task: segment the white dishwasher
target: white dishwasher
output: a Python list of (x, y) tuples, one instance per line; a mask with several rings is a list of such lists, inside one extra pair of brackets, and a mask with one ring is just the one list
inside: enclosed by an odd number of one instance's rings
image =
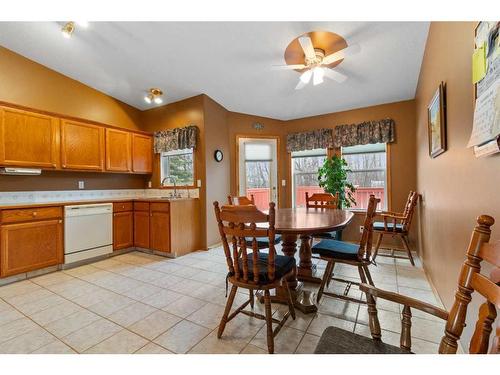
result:
[(112, 204), (108, 203), (102, 204), (90, 204), (65, 206), (64, 210), (65, 222), (64, 242), (65, 264), (71, 263), (107, 254), (112, 253), (113, 249), (112, 244)]

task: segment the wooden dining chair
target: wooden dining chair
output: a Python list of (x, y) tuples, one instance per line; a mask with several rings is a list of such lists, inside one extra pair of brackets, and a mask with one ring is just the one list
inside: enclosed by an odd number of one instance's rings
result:
[[(310, 196), (308, 192), (305, 192), (305, 196), (306, 208), (311, 209), (339, 209), (339, 195), (338, 193), (334, 195), (330, 193), (315, 193)], [(337, 231), (331, 231), (327, 232), (314, 233), (311, 237), (314, 239), (317, 238), (319, 239), (324, 238), (335, 239), (339, 239)]]
[[(403, 257), (405, 259), (409, 259), (411, 264), (415, 265), (409, 244), (409, 238), (408, 240), (409, 231), (416, 205), (418, 201), (419, 193), (412, 191), (410, 191), (403, 213), (391, 212), (382, 212), (381, 215), (383, 219), (383, 222), (376, 221), (373, 226), (374, 232), (378, 234), (378, 238), (375, 246), (375, 250), (373, 260), (377, 257), (378, 252), (382, 239), (384, 235), (390, 235), (393, 237), (399, 237), (407, 254), (407, 258)], [(402, 257), (394, 255), (394, 249), (393, 249), (390, 256), (397, 258), (402, 258)]]
[[(319, 303), (323, 294), (329, 296), (343, 299), (355, 302), (366, 303), (366, 301), (349, 297), (348, 294), (351, 285), (359, 285), (360, 283), (348, 280), (332, 277), (335, 264), (340, 263), (350, 265), (357, 267), (362, 284), (367, 282), (373, 286), (374, 284), (368, 267), (372, 262), (372, 254), (373, 222), (376, 212), (376, 207), (381, 200), (370, 194), (369, 202), (364, 223), (364, 228), (359, 245), (342, 241), (327, 239), (323, 239), (312, 247), (312, 253), (317, 255), (327, 263), (317, 295), (317, 302)], [(343, 295), (325, 291), (325, 286), (329, 285), (330, 280), (334, 280), (346, 283), (348, 283)]]
[(250, 198), (250, 199), (246, 196), (234, 196), (228, 195), (228, 201), (229, 205), (255, 205), (254, 195), (252, 194), (251, 193)]
[[(215, 213), (229, 271), (228, 280), (232, 285), (228, 300), (218, 330), (218, 338), (221, 337), (227, 323), (240, 313), (266, 321), (267, 329), (267, 344), (269, 353), (274, 353), (274, 338), (283, 326), (290, 315), (295, 319), (295, 312), (292, 299), (287, 280), (293, 277), (296, 271), (296, 263), (295, 258), (276, 254), (274, 245), (275, 229), (275, 204), (270, 202), (268, 215), (262, 212), (252, 205), (242, 206), (229, 205), (219, 208), (218, 202), (214, 202)], [(272, 317), (270, 290), (275, 289), (282, 286), (287, 292), (289, 310), (281, 320)], [(265, 315), (243, 309), (249, 304), (253, 309), (254, 301), (254, 294), (255, 290), (262, 290), (264, 294)], [(238, 288), (249, 289), (250, 299), (244, 303), (230, 314), (231, 308)], [(270, 245), (268, 253), (260, 253), (257, 238), (267, 237)], [(278, 324), (273, 330), (273, 322)], [(250, 237), (251, 245), (247, 245)]]
[[(255, 205), (254, 196), (252, 193), (250, 200), (247, 196), (228, 196), (228, 201), (229, 205), (246, 206), (251, 205)], [(269, 241), (268, 237), (257, 237), (257, 242), (259, 249), (265, 249), (269, 248)], [(274, 245), (281, 243), (281, 235), (276, 234), (274, 238)], [(250, 237), (247, 242), (247, 246), (252, 246), (251, 242), (253, 241)]]
[[(439, 347), (439, 354), (456, 354), (458, 347), (458, 342), (465, 326), (467, 309), (474, 292), (479, 294), (486, 300), (480, 307), (473, 335), (469, 344), (469, 353), (479, 354), (496, 353), (500, 352), (500, 331), (498, 327), (494, 333), (493, 345), (488, 349), (493, 324), (497, 316), (496, 309), (500, 309), (500, 279), (498, 271), (500, 267), (500, 241), (488, 244), (494, 219), (486, 215), (482, 215), (477, 220), (477, 224), (473, 232), (459, 276), (455, 300), (450, 312), (427, 303), (399, 294), (378, 289), (371, 285), (363, 284), (359, 287), (367, 294), (370, 332), (372, 339), (334, 327), (330, 327), (323, 333), (314, 353), (342, 354), (374, 354), (397, 353), (406, 354), (411, 352), (411, 326), (412, 308), (434, 316), (446, 321), (445, 331)], [(376, 302), (379, 298), (403, 305), (402, 314), (402, 328), (399, 348), (382, 342), (380, 325), (377, 313)], [(481, 264), (484, 260), (495, 268), (490, 277), (481, 274)]]

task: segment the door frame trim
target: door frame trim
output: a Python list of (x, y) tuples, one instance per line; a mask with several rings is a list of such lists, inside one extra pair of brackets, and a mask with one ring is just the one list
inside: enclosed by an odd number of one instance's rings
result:
[(279, 208), (280, 196), (281, 179), (282, 179), (281, 173), (282, 173), (280, 166), (280, 136), (276, 135), (266, 135), (244, 134), (236, 134), (235, 139), (236, 139), (235, 148), (235, 170), (234, 174), (235, 180), (236, 195), (239, 195), (240, 188), (239, 175), (239, 160), (240, 150), (239, 143), (241, 138), (258, 139), (267, 139), (276, 140), (276, 166), (277, 180), (276, 193), (277, 195), (276, 204)]

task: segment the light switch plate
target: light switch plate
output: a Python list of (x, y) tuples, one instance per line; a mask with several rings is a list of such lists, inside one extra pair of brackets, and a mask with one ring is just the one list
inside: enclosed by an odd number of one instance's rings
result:
[(152, 182), (150, 181), (148, 181), (148, 188), (151, 188), (152, 186)]
[(201, 179), (198, 179), (197, 182), (197, 187), (201, 187), (202, 184)]
[(85, 187), (85, 185), (84, 181), (78, 181), (78, 188), (80, 189), (84, 189)]
[(281, 182), (281, 186), (284, 187), (286, 186), (286, 180), (283, 179)]

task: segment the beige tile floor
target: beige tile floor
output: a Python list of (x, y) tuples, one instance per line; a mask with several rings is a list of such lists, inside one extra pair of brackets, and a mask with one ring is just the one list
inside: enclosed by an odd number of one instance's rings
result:
[[(50, 274), (0, 287), (0, 353), (248, 353), (267, 353), (264, 322), (241, 314), (228, 324), (222, 339), (217, 339), (216, 332), (225, 304), (225, 261), (221, 247), (209, 251), (193, 253), (176, 259), (169, 259), (139, 252), (132, 252), (80, 267)], [(275, 352), (280, 353), (312, 353), (324, 328), (334, 325), (363, 335), (370, 335), (367, 323), (367, 311), (366, 306), (324, 297), (317, 313), (305, 315), (299, 312), (296, 321), (290, 319), (275, 340)], [(410, 267), (409, 261), (378, 257), (379, 265), (370, 267), (375, 283), (378, 287), (403, 293), (435, 304), (442, 305), (433, 293), (421, 267)], [(412, 332), (414, 352), (419, 353), (436, 353), (444, 328), (444, 322), (419, 312), (414, 312)], [(378, 301), (379, 315), (383, 331), (382, 340), (391, 344), (399, 345), (400, 320), (399, 307), (391, 303)], [(340, 276), (356, 278), (358, 273), (352, 267), (337, 265), (334, 272)], [(332, 282), (330, 289), (342, 291), (345, 285)], [(273, 305), (274, 315), (282, 314), (284, 306)], [(246, 291), (237, 294), (237, 302), (243, 302), (247, 297)], [(361, 292), (353, 286), (349, 295), (361, 296)], [(320, 274), (324, 266), (323, 262), (316, 261)], [(310, 284), (305, 286), (313, 291), (318, 285)]]

